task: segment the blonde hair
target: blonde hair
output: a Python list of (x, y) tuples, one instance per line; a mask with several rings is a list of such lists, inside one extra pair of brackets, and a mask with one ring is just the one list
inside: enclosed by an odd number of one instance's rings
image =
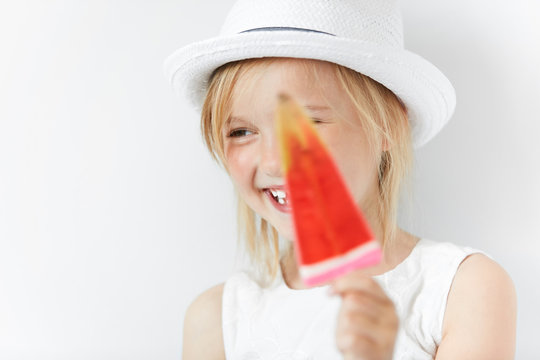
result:
[[(379, 171), (379, 196), (377, 207), (379, 225), (383, 229), (381, 242), (385, 247), (393, 240), (397, 229), (397, 208), (402, 183), (412, 166), (412, 148), (409, 124), (405, 107), (394, 93), (384, 86), (368, 77), (348, 68), (331, 63), (337, 81), (349, 97), (358, 112), (358, 118), (364, 128), (371, 148), (377, 152), (375, 144), (384, 144), (385, 150), (380, 154)], [(256, 67), (266, 66), (280, 58), (264, 58), (239, 61), (226, 64), (215, 70), (211, 77), (207, 94), (202, 110), (201, 119), (201, 129), (206, 145), (214, 159), (227, 167), (224, 151), (223, 128), (231, 113), (232, 93), (239, 78)], [(259, 218), (251, 208), (238, 196), (238, 218), (239, 240), (245, 239), (244, 246), (262, 285), (270, 284), (275, 278), (279, 267), (280, 255), (278, 233), (265, 219)], [(317, 60), (302, 60), (312, 75), (317, 78)]]

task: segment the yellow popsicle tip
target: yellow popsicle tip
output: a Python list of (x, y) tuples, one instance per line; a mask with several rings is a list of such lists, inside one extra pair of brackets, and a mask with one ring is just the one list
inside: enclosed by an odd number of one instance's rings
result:
[(276, 114), (276, 131), (280, 145), (282, 165), (282, 170), (285, 175), (287, 173), (292, 161), (292, 155), (289, 147), (293, 141), (303, 146), (307, 146), (306, 134), (302, 131), (303, 126), (301, 124), (307, 125), (309, 127), (311, 121), (300, 105), (289, 95), (285, 93), (278, 93), (278, 104)]

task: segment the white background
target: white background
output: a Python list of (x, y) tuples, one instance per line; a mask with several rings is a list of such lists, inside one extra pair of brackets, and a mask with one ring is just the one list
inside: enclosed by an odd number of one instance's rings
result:
[[(232, 1), (33, 1), (3, 1), (0, 6), (0, 359), (179, 359), (182, 345), (182, 323), (186, 307), (199, 292), (223, 280), (233, 271), (236, 241), (234, 201), (229, 180), (204, 150), (198, 128), (198, 116), (187, 103), (173, 94), (162, 72), (162, 60), (179, 46), (215, 35)], [(540, 296), (540, 124), (540, 8), (538, 0), (435, 0), (405, 0), (404, 5), (406, 46), (435, 63), (453, 82), (459, 98), (454, 118), (437, 138), (418, 151), (411, 210), (402, 212), (403, 225), (422, 236), (484, 249), (508, 270), (516, 285), (519, 303), (517, 359), (534, 359), (540, 352), (537, 344)]]

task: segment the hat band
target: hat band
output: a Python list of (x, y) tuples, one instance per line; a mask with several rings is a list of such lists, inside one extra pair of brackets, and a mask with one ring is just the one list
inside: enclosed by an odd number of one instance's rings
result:
[(255, 28), (242, 31), (239, 33), (245, 33), (259, 31), (298, 31), (311, 32), (325, 34), (333, 36), (336, 36), (333, 34), (321, 31), (309, 29), (292, 27), (261, 27), (259, 28)]

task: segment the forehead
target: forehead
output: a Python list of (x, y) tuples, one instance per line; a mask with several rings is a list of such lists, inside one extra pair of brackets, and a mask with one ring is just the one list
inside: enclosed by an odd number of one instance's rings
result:
[(263, 58), (248, 61), (239, 74), (238, 83), (244, 85), (248, 82), (256, 82), (262, 79), (272, 78), (286, 83), (287, 82), (299, 84), (310, 84), (308, 85), (318, 84), (317, 79), (321, 78), (327, 80), (335, 80), (334, 69), (335, 65), (328, 62), (316, 60), (288, 58)]
[(335, 65), (323, 61), (303, 59), (278, 58), (262, 59), (249, 62), (239, 73), (237, 81), (232, 92), (232, 102), (233, 112), (248, 107), (272, 106), (277, 104), (277, 98), (280, 93), (286, 93), (292, 96), (304, 104), (315, 103), (322, 105), (335, 105), (339, 100), (344, 98), (335, 74)]

